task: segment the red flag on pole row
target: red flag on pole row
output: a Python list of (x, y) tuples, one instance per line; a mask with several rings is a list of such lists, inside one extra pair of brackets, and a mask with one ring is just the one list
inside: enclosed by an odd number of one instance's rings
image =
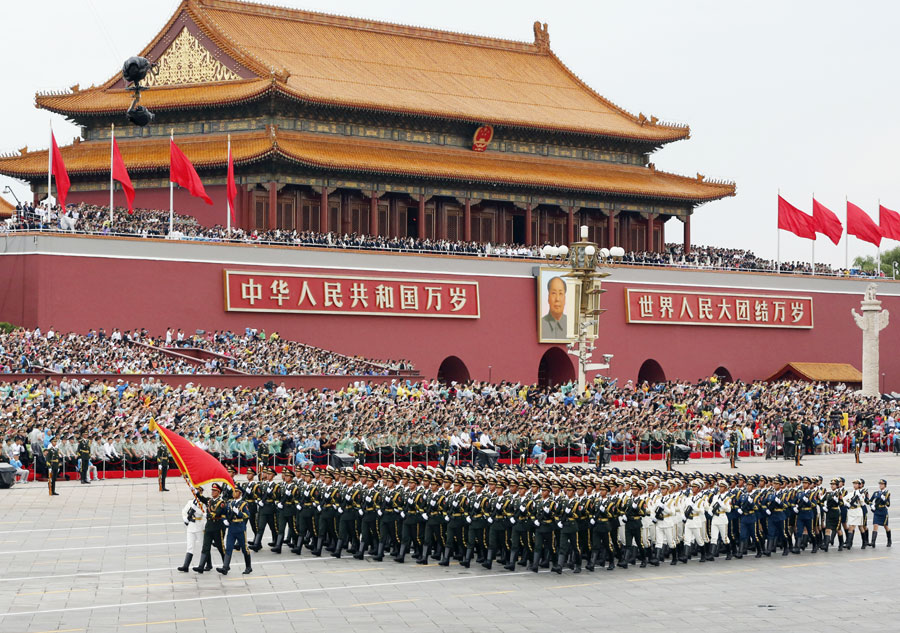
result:
[(860, 239), (879, 246), (882, 238), (882, 234), (879, 228), (871, 218), (859, 207), (847, 201), (847, 231), (849, 235), (854, 235)]
[(230, 144), (230, 135), (229, 137), (228, 156), (226, 193), (229, 204), (229, 209), (231, 216), (231, 221), (236, 224), (237, 222), (235, 211), (235, 203), (237, 191), (234, 175), (234, 167)]
[(900, 214), (881, 205), (879, 207), (879, 226), (882, 236), (887, 239), (900, 240)]
[(206, 193), (202, 183), (194, 167), (190, 161), (174, 142), (170, 140), (170, 181), (175, 183), (187, 189), (192, 196), (201, 198), (208, 204), (213, 205), (212, 201)]
[(117, 141), (113, 138), (113, 153), (112, 178), (120, 183), (125, 194), (128, 204), (129, 214), (133, 214), (133, 202), (135, 195), (134, 188), (118, 147)]
[(813, 218), (809, 216), (786, 201), (779, 194), (778, 199), (778, 228), (782, 230), (786, 230), (802, 238), (811, 239), (815, 240), (815, 232)]
[[(60, 151), (56, 142), (55, 137), (51, 131), (52, 151), (52, 174), (56, 180), (57, 196), (58, 201), (61, 207), (65, 207), (65, 202), (70, 186), (70, 180)], [(48, 187), (48, 196), (51, 194)]]
[(157, 431), (165, 444), (182, 474), (186, 476), (191, 486), (195, 487), (200, 486), (213, 482), (219, 482), (227, 484), (233, 488), (235, 484), (226, 469), (215, 457), (174, 432), (159, 425), (155, 420), (151, 420), (150, 431)]
[(843, 225), (835, 214), (813, 198), (813, 212), (814, 228), (816, 232), (825, 235), (837, 246), (843, 233)]

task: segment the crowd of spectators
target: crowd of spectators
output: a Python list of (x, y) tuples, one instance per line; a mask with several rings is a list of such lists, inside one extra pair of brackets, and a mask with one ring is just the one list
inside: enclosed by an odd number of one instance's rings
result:
[[(375, 250), (539, 259), (543, 257), (540, 246), (527, 246), (519, 244), (498, 244), (445, 240), (373, 236), (361, 234), (320, 233), (276, 230), (247, 232), (239, 228), (229, 230), (222, 226), (203, 227), (195, 218), (175, 213), (171, 238), (204, 241), (232, 241), (342, 249)], [(133, 215), (119, 209), (110, 223), (109, 208), (80, 204), (70, 205), (64, 212), (57, 208), (50, 212), (40, 212), (29, 206), (21, 210), (7, 224), (12, 229), (41, 229), (73, 231), (105, 235), (121, 234), (148, 237), (169, 237), (169, 215), (168, 211), (136, 210)], [(779, 269), (782, 273), (811, 274), (811, 262), (792, 261), (778, 262), (761, 258), (747, 250), (697, 245), (691, 245), (691, 253), (685, 254), (683, 244), (666, 244), (663, 252), (628, 251), (621, 262), (626, 265), (633, 265), (773, 272)], [(816, 263), (816, 274), (845, 276), (863, 275), (862, 271), (838, 269), (822, 263)]]
[[(164, 334), (153, 336), (146, 329), (122, 330), (114, 328), (108, 334), (104, 328), (92, 329), (85, 335), (56, 332), (52, 326), (48, 331), (20, 329), (0, 335), (0, 373), (133, 374), (222, 374), (228, 368), (250, 374), (301, 375), (347, 375), (352, 376), (385, 375), (413, 368), (408, 361), (383, 361), (347, 356), (301, 343), (282, 339), (276, 331), (266, 336), (265, 331), (248, 327), (242, 335), (227, 331), (185, 333), (182, 329), (167, 328)], [(179, 353), (179, 348), (199, 348), (213, 353), (204, 358), (193, 358)]]
[(721, 454), (735, 428), (740, 432), (742, 450), (769, 457), (785, 453), (788, 446), (808, 452), (851, 451), (857, 427), (864, 426), (869, 450), (890, 450), (900, 445), (900, 408), (895, 402), (862, 396), (845, 387), (801, 382), (723, 383), (714, 377), (697, 383), (673, 382), (650, 384), (595, 382), (580, 394), (572, 383), (543, 388), (508, 382), (463, 384), (395, 379), (382, 385), (360, 380), (340, 390), (296, 390), (282, 386), (219, 388), (190, 384), (174, 387), (150, 378), (121, 383), (78, 379), (30, 380), (0, 385), (0, 434), (3, 456), (40, 467), (40, 452), (54, 436), (70, 461), (78, 439), (86, 435), (92, 442), (92, 457), (102, 469), (142, 466), (155, 457), (156, 437), (148, 428), (152, 418), (229, 463), (255, 464), (261, 443), (279, 464), (325, 463), (329, 451), (351, 454), (362, 462), (464, 461), (470, 459), (473, 447), (496, 449), (504, 459), (533, 454), (539, 439), (544, 454), (589, 459), (602, 447), (614, 454), (659, 453), (667, 435), (694, 451)]

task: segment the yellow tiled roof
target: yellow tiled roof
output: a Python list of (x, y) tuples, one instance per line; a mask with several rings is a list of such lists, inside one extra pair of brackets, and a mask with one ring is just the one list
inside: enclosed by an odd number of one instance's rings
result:
[(11, 216), (15, 210), (15, 205), (10, 202), (6, 199), (0, 195), (0, 216), (5, 218)]
[(792, 362), (787, 364), (769, 378), (769, 381), (776, 380), (790, 373), (801, 376), (811, 381), (855, 383), (862, 383), (862, 373), (850, 364), (843, 363)]
[[(310, 167), (328, 170), (466, 182), (547, 188), (558, 190), (629, 195), (700, 202), (717, 199), (735, 194), (735, 185), (728, 183), (708, 182), (641, 167), (582, 160), (524, 156), (419, 145), (415, 144), (276, 130), (271, 129), (232, 135), (232, 151), (237, 164), (270, 157), (278, 157)], [(119, 146), (127, 167), (134, 171), (168, 169), (169, 146), (167, 137), (143, 139), (119, 139)], [(60, 148), (69, 173), (105, 173), (109, 168), (109, 147), (106, 141), (80, 143)], [(225, 165), (226, 136), (222, 134), (176, 137), (177, 144), (198, 167), (220, 167)], [(46, 151), (0, 159), (0, 174), (20, 177), (36, 177), (46, 173)]]
[[(184, 0), (174, 16), (142, 54), (148, 55), (184, 10), (221, 49), (260, 77), (271, 77), (285, 94), (309, 102), (494, 124), (573, 132), (662, 143), (688, 137), (688, 127), (659, 124), (655, 119), (634, 116), (599, 95), (572, 73), (550, 50), (548, 33), (536, 24), (533, 44), (336, 16), (230, 0)], [(112, 88), (117, 76), (101, 87), (68, 95), (37, 96), (38, 106), (70, 114), (101, 111), (110, 101), (109, 93), (117, 93), (116, 104), (125, 103), (123, 91)], [(194, 86), (167, 90), (147, 90), (148, 108), (154, 91), (157, 108), (186, 106), (196, 96), (202, 106), (214, 95), (205, 95)], [(227, 101), (246, 98), (248, 82), (235, 82), (216, 89), (215, 98)]]

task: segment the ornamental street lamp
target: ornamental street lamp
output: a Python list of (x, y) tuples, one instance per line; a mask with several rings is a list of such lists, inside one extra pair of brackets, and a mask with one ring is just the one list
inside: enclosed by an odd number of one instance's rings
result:
[(613, 354), (603, 354), (603, 363), (590, 363), (597, 336), (598, 317), (606, 310), (599, 308), (600, 295), (606, 291), (601, 288), (601, 280), (611, 274), (597, 269), (602, 266), (608, 266), (625, 255), (622, 247), (598, 248), (596, 244), (588, 241), (588, 226), (580, 226), (581, 241), (573, 243), (570, 247), (543, 246), (541, 253), (551, 266), (569, 270), (563, 277), (573, 280), (577, 290), (574, 338), (567, 346), (568, 353), (578, 358), (578, 387), (580, 395), (586, 388), (586, 372), (609, 369)]
[(5, 186), (3, 192), (4, 193), (9, 193), (13, 196), (16, 201), (17, 205), (21, 206), (21, 202), (18, 198), (15, 193), (10, 186)]

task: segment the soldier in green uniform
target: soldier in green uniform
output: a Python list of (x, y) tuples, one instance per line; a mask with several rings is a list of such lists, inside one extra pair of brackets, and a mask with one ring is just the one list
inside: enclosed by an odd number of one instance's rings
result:
[(538, 572), (542, 559), (551, 555), (554, 527), (558, 520), (558, 514), (556, 501), (551, 495), (551, 488), (549, 483), (545, 481), (540, 487), (540, 496), (534, 503), (534, 517), (532, 521), (535, 526), (535, 533), (534, 550), (531, 571)]
[(741, 437), (739, 433), (736, 429), (732, 428), (728, 436), (730, 445), (729, 450), (730, 467), (735, 470), (737, 467), (736, 463), (738, 458), (738, 453)]
[(494, 481), (494, 488), (488, 506), (489, 514), (486, 519), (489, 525), (488, 532), (488, 550), (482, 566), (487, 569), (491, 569), (494, 560), (498, 552), (503, 553), (509, 551), (508, 530), (508, 517), (511, 513), (510, 506), (513, 500), (505, 494), (507, 481), (502, 474), (498, 474)]
[(262, 542), (266, 527), (268, 526), (272, 540), (268, 546), (273, 547), (277, 541), (277, 529), (275, 516), (277, 500), (280, 495), (280, 484), (274, 481), (275, 471), (272, 467), (267, 467), (262, 471), (265, 480), (257, 489), (259, 497), (257, 503), (258, 510), (257, 517), (257, 530), (253, 544), (250, 549), (258, 553), (262, 548)]
[(453, 482), (452, 492), (447, 498), (446, 510), (449, 520), (447, 524), (445, 545), (443, 555), (439, 565), (448, 567), (451, 556), (461, 557), (468, 547), (466, 538), (467, 534), (467, 519), (469, 508), (469, 500), (462, 488), (461, 474)]
[(86, 434), (82, 434), (78, 442), (77, 449), (77, 454), (80, 461), (80, 480), (82, 484), (91, 484), (88, 478), (89, 468), (91, 464), (90, 460), (91, 452), (90, 442)]
[(55, 437), (50, 440), (49, 447), (43, 451), (48, 474), (48, 488), (50, 496), (59, 496), (56, 490), (56, 483), (61, 467), (62, 461)]
[(380, 528), (381, 540), (374, 560), (379, 562), (383, 560), (384, 552), (387, 547), (399, 547), (400, 537), (398, 524), (404, 500), (403, 491), (397, 486), (397, 482), (393, 473), (389, 472), (383, 477), (385, 484), (382, 496), (382, 504), (377, 512), (380, 519)]
[(261, 438), (257, 448), (257, 469), (261, 469), (268, 468), (270, 464), (270, 449), (266, 438)]
[(854, 438), (854, 451), (855, 463), (859, 464), (862, 463), (860, 458), (860, 454), (864, 438), (865, 438), (865, 429), (859, 424), (854, 430), (853, 436)]
[(614, 501), (609, 497), (609, 488), (607, 484), (602, 483), (597, 487), (598, 495), (593, 504), (591, 513), (592, 537), (592, 546), (591, 559), (586, 568), (591, 572), (598, 561), (601, 566), (605, 563), (609, 572), (615, 569), (613, 538)]
[(279, 486), (275, 500), (275, 515), (276, 530), (274, 539), (276, 543), (270, 549), (273, 553), (280, 554), (286, 537), (289, 543), (296, 537), (296, 527), (295, 523), (296, 513), (296, 486), (293, 481), (295, 472), (289, 467), (285, 466), (281, 473), (283, 484)]
[(418, 482), (413, 472), (405, 472), (401, 482), (406, 482), (406, 488), (403, 495), (404, 503), (400, 514), (401, 518), (401, 533), (400, 548), (398, 554), (392, 558), (398, 563), (404, 563), (406, 553), (411, 552), (419, 546), (419, 527), (421, 516), (425, 511), (424, 491), (418, 488)]
[(468, 569), (473, 555), (477, 555), (476, 562), (480, 564), (484, 561), (484, 551), (486, 547), (486, 535), (488, 507), (489, 499), (484, 489), (485, 481), (480, 473), (476, 476), (469, 475), (466, 483), (472, 485), (472, 490), (468, 496), (468, 515), (466, 519), (468, 524), (467, 545), (466, 553), (461, 564)]
[(215, 482), (212, 486), (211, 498), (198, 497), (201, 502), (206, 505), (206, 515), (207, 520), (204, 529), (204, 535), (200, 561), (197, 567), (191, 568), (196, 572), (201, 574), (212, 569), (211, 562), (211, 548), (214, 544), (223, 557), (223, 565), (225, 559), (223, 544), (227, 507), (227, 503), (222, 496), (223, 485)]
[(647, 557), (642, 535), (642, 520), (644, 516), (648, 516), (647, 501), (642, 497), (643, 485), (639, 480), (632, 484), (632, 497), (624, 503), (625, 529), (625, 554), (619, 566), (626, 568), (629, 562), (635, 563), (639, 554), (641, 560), (640, 568), (644, 568), (647, 564)]
[(421, 554), (415, 563), (423, 565), (427, 564), (429, 555), (433, 552), (435, 557), (441, 557), (444, 544), (442, 537), (442, 532), (444, 528), (445, 502), (445, 494), (441, 484), (440, 476), (436, 474), (433, 478), (427, 474), (423, 476), (424, 494), (422, 501), (424, 509), (420, 517), (424, 520), (424, 528)]
[(561, 574), (562, 566), (567, 563), (570, 553), (574, 553), (575, 559), (574, 573), (581, 573), (581, 562), (580, 546), (578, 542), (578, 523), (581, 513), (581, 502), (575, 495), (575, 484), (570, 481), (564, 485), (565, 496), (560, 502), (557, 526), (560, 530), (560, 544), (556, 564), (551, 570), (556, 573)]
[(355, 484), (355, 476), (352, 470), (343, 471), (344, 481), (339, 493), (339, 505), (337, 509), (339, 514), (338, 525), (338, 540), (332, 556), (340, 559), (344, 546), (351, 550), (353, 545), (358, 545), (358, 519), (363, 515), (360, 490)]
[(363, 561), (365, 553), (368, 548), (377, 548), (381, 540), (379, 529), (379, 513), (382, 503), (383, 492), (375, 487), (378, 478), (375, 471), (370, 470), (366, 475), (365, 486), (360, 493), (359, 498), (360, 507), (362, 515), (359, 544), (353, 558)]
[(291, 552), (297, 555), (301, 554), (303, 545), (307, 538), (314, 544), (317, 540), (318, 534), (318, 523), (316, 513), (316, 507), (320, 502), (319, 489), (314, 479), (313, 470), (307, 469), (302, 473), (303, 482), (299, 487), (299, 493), (297, 505), (297, 531), (298, 535), (296, 543)]
[(169, 491), (166, 487), (166, 480), (169, 468), (169, 461), (170, 457), (168, 449), (164, 442), (160, 441), (158, 445), (156, 458), (157, 462), (158, 476), (159, 491)]
[(254, 540), (258, 530), (257, 521), (258, 507), (257, 503), (259, 499), (257, 488), (260, 485), (254, 480), (256, 476), (256, 469), (252, 466), (247, 468), (246, 477), (247, 481), (240, 485), (242, 492), (242, 498), (246, 503), (250, 517), (248, 521), (249, 526), (252, 528)]
[(529, 526), (534, 519), (533, 505), (529, 496), (529, 491), (525, 484), (523, 474), (517, 482), (516, 494), (512, 499), (511, 511), (509, 519), (510, 525), (510, 549), (508, 561), (504, 568), (510, 571), (515, 571), (517, 560), (520, 552), (522, 552), (529, 568), (531, 564), (531, 555), (529, 538), (530, 534)]
[(312, 554), (316, 556), (321, 556), (323, 546), (327, 547), (337, 539), (337, 498), (339, 491), (334, 482), (334, 467), (328, 466), (323, 474), (323, 484), (320, 490), (320, 498), (316, 508), (318, 512), (318, 535), (316, 544)]

